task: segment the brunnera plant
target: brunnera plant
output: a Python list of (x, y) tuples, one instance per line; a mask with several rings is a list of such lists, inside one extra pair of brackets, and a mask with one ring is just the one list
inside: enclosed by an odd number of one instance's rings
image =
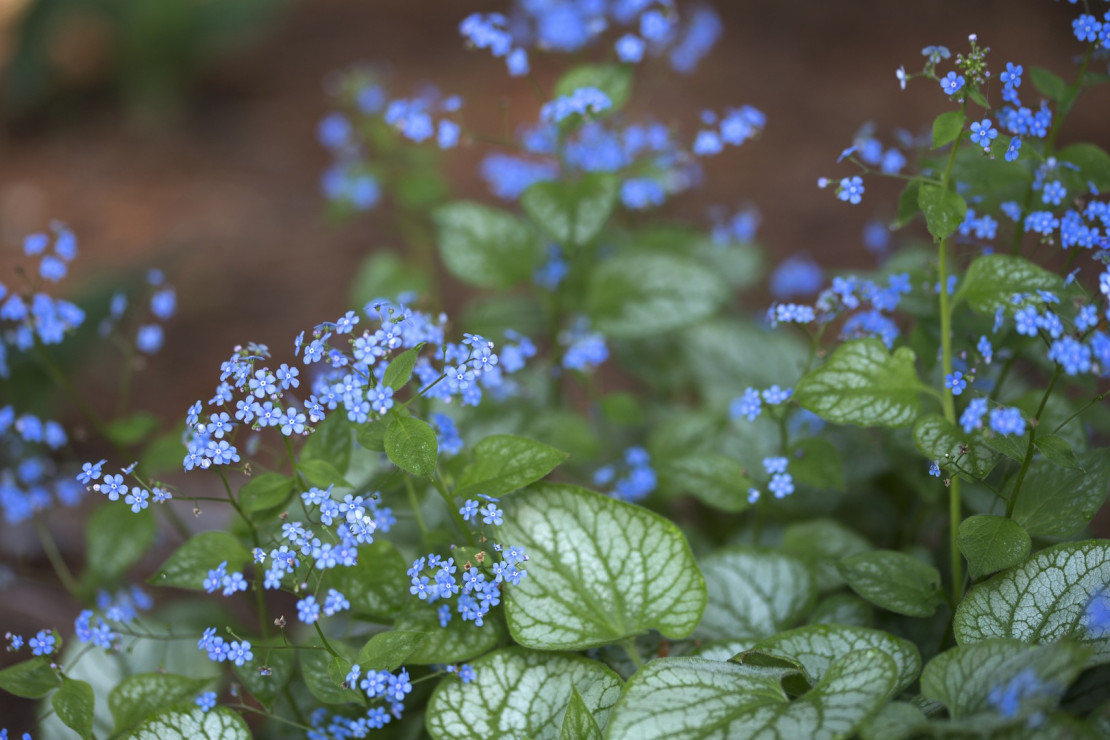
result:
[[(729, 300), (762, 279), (755, 210), (713, 212), (706, 228), (652, 220), (651, 211), (700, 182), (702, 161), (758, 138), (765, 116), (750, 106), (702, 114), (696, 121), (632, 119), (626, 107), (644, 64), (691, 74), (723, 30), (712, 10), (664, 2), (517, 2), (509, 14), (471, 14), (459, 23), (467, 45), (503, 61), (510, 76), (528, 78), (533, 55), (588, 55), (538, 97), (531, 122), (507, 136), (468, 129), (463, 97), (431, 90), (395, 97), (372, 69), (352, 69), (333, 80), (337, 109), (320, 123), (319, 139), (336, 157), (321, 186), (336, 217), (355, 217), (388, 198), (406, 251), (370, 255), (351, 288), (359, 309), (310, 327), (280, 351), (254, 343), (236, 347), (176, 429), (128, 406), (134, 357), (158, 351), (177, 299), (160, 272), (86, 311), (43, 290), (65, 276), (78, 242), (62, 224), (24, 241), (28, 264), (0, 294), (5, 379), (47, 378), (103, 440), (101, 448), (14, 404), (0, 410), (5, 452), (1, 500), (8, 526), (33, 526), (61, 583), (81, 606), (72, 620), (6, 639), (20, 661), (0, 672), (0, 688), (37, 705), (45, 737), (280, 737), (591, 738), (1028, 736), (1093, 738), (1110, 733), (1110, 541), (1087, 537), (1110, 479), (1103, 380), (1109, 374), (1110, 155), (1094, 144), (1056, 144), (1084, 90), (1109, 82), (1110, 14), (1075, 17), (1078, 65), (1064, 76), (995, 57), (976, 35), (961, 52), (927, 46), (920, 71), (896, 70), (897, 83), (936, 86), (939, 115), (921, 134), (898, 132), (887, 145), (866, 125), (838, 160), (855, 171), (817, 180), (849, 206), (859, 206), (873, 177), (904, 182), (893, 223), (871, 223), (864, 238), (883, 259), (874, 272), (832, 276), (803, 256), (784, 260), (766, 280), (776, 302), (756, 321)], [(119, 403), (110, 419), (73, 389), (59, 344), (94, 322), (125, 356)], [(75, 575), (52, 537), (49, 511), (104, 496), (87, 522), (85, 572)], [(454, 198), (439, 162), (461, 147), (488, 147), (480, 171), (498, 205)], [(438, 264), (474, 296), (455, 321), (439, 310)]]

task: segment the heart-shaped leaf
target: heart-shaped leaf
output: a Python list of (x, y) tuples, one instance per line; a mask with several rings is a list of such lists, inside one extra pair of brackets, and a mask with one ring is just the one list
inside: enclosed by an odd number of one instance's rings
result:
[(960, 644), (970, 644), (993, 638), (1013, 638), (1029, 643), (1048, 643), (1070, 638), (1094, 647), (1091, 663), (1110, 662), (1110, 643), (1098, 630), (1092, 632), (1088, 607), (1110, 582), (1110, 540), (1089, 540), (1059, 544), (1040, 551), (1020, 565), (1000, 573), (970, 590), (957, 609), (954, 621), (955, 637)]
[(923, 390), (915, 370), (915, 355), (909, 348), (901, 347), (891, 355), (879, 339), (868, 338), (846, 342), (840, 345), (824, 365), (806, 374), (797, 385), (793, 398), (805, 408), (832, 422), (865, 426), (905, 426), (920, 416), (919, 393)]
[(883, 608), (906, 616), (927, 617), (932, 615), (942, 599), (940, 589), (941, 579), (937, 569), (908, 554), (889, 550), (876, 550), (850, 556), (839, 561), (838, 570), (841, 576), (858, 595)]
[(821, 680), (835, 661), (849, 653), (872, 649), (884, 651), (893, 661), (899, 675), (892, 696), (907, 688), (916, 680), (921, 669), (920, 653), (913, 643), (880, 630), (842, 625), (812, 625), (779, 633), (759, 641), (752, 650), (789, 657), (800, 663), (811, 680), (816, 682)]
[(716, 552), (702, 559), (701, 565), (709, 590), (709, 601), (696, 633), (699, 638), (707, 640), (722, 640), (726, 639), (757, 640), (796, 624), (816, 600), (816, 588), (810, 567), (800, 560), (787, 554), (745, 546), (738, 546)]
[(958, 547), (968, 561), (970, 577), (975, 579), (1020, 563), (1031, 551), (1031, 539), (1021, 525), (1014, 521), (1005, 517), (988, 515), (974, 515), (964, 520), (959, 526), (957, 540)]
[(487, 738), (520, 737), (558, 740), (567, 708), (576, 689), (588, 713), (600, 727), (606, 726), (610, 711), (620, 697), (622, 683), (618, 675), (602, 663), (579, 656), (536, 652), (516, 647), (496, 651), (472, 663), (476, 678), (466, 685), (453, 676), (441, 681), (430, 698), (425, 722), (428, 732), (438, 740), (483, 740)]
[(503, 499), (505, 523), (500, 530), (502, 542), (523, 547), (529, 556), (526, 579), (505, 590), (505, 611), (512, 636), (523, 645), (539, 649), (579, 649), (615, 642), (654, 628), (669, 638), (687, 637), (697, 624), (706, 603), (705, 583), (682, 532), (671, 522), (644, 509), (571, 485), (539, 484)]
[(251, 740), (251, 734), (245, 722), (237, 713), (225, 707), (219, 706), (206, 712), (198, 708), (169, 710), (156, 716), (145, 723), (128, 737), (136, 740)]

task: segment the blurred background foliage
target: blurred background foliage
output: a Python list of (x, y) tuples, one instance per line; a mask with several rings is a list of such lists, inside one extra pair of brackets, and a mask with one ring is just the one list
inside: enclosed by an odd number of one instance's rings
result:
[(179, 106), (200, 74), (274, 22), (288, 3), (284, 0), (23, 0), (0, 0), (3, 114), (8, 121), (20, 121), (37, 115), (64, 112), (90, 97), (108, 97), (131, 108), (160, 110)]

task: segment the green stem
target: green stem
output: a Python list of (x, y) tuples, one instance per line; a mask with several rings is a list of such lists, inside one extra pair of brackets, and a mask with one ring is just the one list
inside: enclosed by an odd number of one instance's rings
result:
[[(226, 474), (221, 467), (216, 466), (216, 470), (224, 486), (228, 500), (245, 523), (249, 529), (255, 549), (261, 549), (261, 544), (257, 529), (253, 522), (242, 508), (233, 495)], [(269, 621), (268, 612), (266, 608), (262, 585), (256, 575), (253, 585), (257, 611), (263, 638), (269, 638)]]
[(437, 471), (432, 477), (431, 482), (446, 504), (449, 512), (460, 530), (466, 538), (469, 545), (474, 546), (476, 543), (471, 529), (456, 508), (454, 504), (454, 499), (443, 482)]
[(1104, 391), (1094, 397), (1090, 400), (1074, 413), (1068, 417), (1053, 429), (1052, 434), (1056, 434), (1084, 411), (1092, 405), (1105, 399), (1105, 398), (1110, 391)]
[(621, 643), (625, 651), (636, 666), (638, 670), (644, 668), (645, 664), (638, 652), (635, 646), (633, 638), (629, 638)]
[(406, 474), (404, 478), (407, 495), (413, 510), (415, 519), (422, 536), (423, 540), (427, 541), (428, 531), (417, 498), (415, 490), (410, 477)]
[[(952, 308), (947, 289), (948, 267), (948, 237), (941, 237), (938, 245), (939, 306), (941, 329), (942, 371), (945, 377), (952, 373)], [(962, 556), (957, 544), (957, 533), (962, 511), (960, 477), (953, 477), (949, 489), (950, 560), (953, 603), (958, 603), (963, 594), (963, 575)], [(962, 129), (953, 143), (941, 181), (941, 187), (946, 193), (949, 188), (952, 170), (966, 130)], [(954, 398), (951, 393), (943, 393), (941, 399), (945, 418), (951, 425), (956, 423)], [(960, 111), (966, 114), (967, 104), (965, 99)]]
[(1033, 456), (1035, 452), (1035, 445), (1037, 426), (1049, 398), (1061, 374), (1061, 369), (1058, 365), (1045, 391), (1030, 427), (1029, 439), (1024, 457), (1012, 492), (1008, 499), (1006, 509), (1006, 516), (1011, 517), (1015, 508), (1019, 493), (1029, 468)]
[(341, 657), (339, 654), (331, 645), (324, 634), (319, 624), (319, 620), (313, 623), (313, 624), (316, 631), (322, 642), (325, 649), (335, 657)]
[(82, 589), (79, 583), (70, 570), (48, 528), (40, 521), (36, 519), (35, 525), (38, 536), (44, 552), (60, 582), (75, 599), (82, 600)]

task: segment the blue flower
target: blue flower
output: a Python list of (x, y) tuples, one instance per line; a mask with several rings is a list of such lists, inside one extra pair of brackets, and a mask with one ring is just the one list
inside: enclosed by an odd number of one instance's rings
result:
[(970, 127), (971, 132), (970, 139), (973, 143), (978, 143), (984, 150), (989, 151), (992, 141), (998, 137), (998, 130), (992, 127), (992, 123), (989, 118), (985, 118), (980, 121), (972, 123)]
[(638, 63), (642, 60), (645, 47), (644, 41), (634, 34), (629, 33), (624, 35), (616, 42), (615, 47), (618, 57), (622, 62), (629, 63)]
[(940, 84), (944, 92), (949, 96), (953, 95), (963, 88), (966, 81), (964, 77), (954, 72), (949, 72), (945, 77), (940, 80)]
[(1001, 435), (1017, 435), (1024, 434), (1026, 423), (1019, 409), (1013, 408), (1004, 408), (1000, 407), (991, 410), (989, 418), (989, 423), (992, 430)]
[(945, 376), (945, 387), (951, 390), (952, 394), (956, 396), (960, 395), (967, 386), (967, 381), (959, 370)]
[(1005, 152), (1004, 157), (1005, 161), (1010, 162), (1017, 160), (1019, 156), (1022, 143), (1021, 139), (1015, 136), (1011, 140)]
[(939, 465), (939, 461), (935, 460), (930, 463), (928, 471), (930, 476), (940, 478), (941, 472)]
[(1066, 194), (1066, 190), (1062, 182), (1055, 180), (1045, 184), (1042, 193), (1042, 202), (1052, 205), (1060, 205)]
[(865, 191), (861, 177), (857, 176), (849, 177), (841, 179), (837, 192), (837, 198), (843, 201), (848, 202), (854, 205), (860, 203), (862, 195)]
[(215, 692), (209, 691), (198, 694), (195, 699), (195, 704), (205, 713), (215, 707), (217, 696)]
[(503, 522), (503, 511), (494, 504), (490, 502), (480, 510), (483, 523), (496, 526), (500, 526)]
[(319, 618), (321, 609), (314, 596), (310, 595), (302, 599), (297, 602), (298, 617), (301, 622), (308, 624), (314, 624)]
[(39, 656), (50, 655), (55, 651), (56, 639), (52, 631), (41, 630), (27, 642), (34, 655)]
[(744, 392), (742, 396), (733, 400), (730, 405), (730, 418), (734, 420), (742, 416), (747, 418), (748, 421), (754, 421), (760, 414), (762, 410), (761, 394), (754, 388), (749, 387)]

